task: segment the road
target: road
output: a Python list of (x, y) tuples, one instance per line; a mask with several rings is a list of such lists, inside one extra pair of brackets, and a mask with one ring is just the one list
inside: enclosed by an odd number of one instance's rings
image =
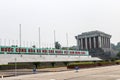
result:
[(74, 70), (66, 71), (58, 72), (54, 72), (40, 73), (36, 74), (22, 75), (14, 77), (8, 77), (1, 79), (4, 80), (120, 80), (120, 65), (113, 65), (115, 66), (100, 67), (93, 68), (83, 69), (78, 70), (78, 72), (77, 72)]

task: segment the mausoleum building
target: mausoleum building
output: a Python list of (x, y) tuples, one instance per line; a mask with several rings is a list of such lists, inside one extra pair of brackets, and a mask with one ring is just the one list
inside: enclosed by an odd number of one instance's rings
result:
[(85, 32), (79, 35), (75, 36), (75, 37), (77, 41), (77, 46), (78, 50), (90, 50), (101, 49), (105, 52), (110, 52), (111, 46), (110, 41), (111, 35), (107, 34), (103, 32), (99, 31), (96, 30), (96, 31)]

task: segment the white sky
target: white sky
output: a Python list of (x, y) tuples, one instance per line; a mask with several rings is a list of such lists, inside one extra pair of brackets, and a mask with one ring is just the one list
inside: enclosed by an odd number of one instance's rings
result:
[[(38, 43), (38, 27), (42, 28), (41, 29), (41, 46), (46, 46), (50, 47), (53, 46), (54, 40), (54, 29), (56, 33), (56, 41), (59, 41), (62, 46), (66, 46), (67, 44), (66, 37), (66, 33), (68, 33), (68, 40), (69, 46), (76, 45), (76, 41), (75, 36), (84, 32), (96, 30), (102, 31), (104, 32), (112, 35), (111, 42), (116, 44), (116, 43), (120, 41), (120, 0), (0, 0), (0, 40), (1, 40), (0, 44), (6, 44), (4, 45), (13, 44), (17, 43), (16, 39), (17, 40), (19, 41), (19, 24), (23, 25), (22, 26), (22, 45), (28, 45), (27, 44), (27, 40), (29, 45), (36, 44)], [(25, 40), (25, 44), (24, 43)]]

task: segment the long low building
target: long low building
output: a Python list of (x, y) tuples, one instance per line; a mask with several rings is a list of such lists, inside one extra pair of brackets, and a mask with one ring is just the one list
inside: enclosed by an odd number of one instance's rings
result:
[(31, 55), (26, 54), (22, 54), (22, 57), (21, 54), (0, 54), (0, 64), (5, 64), (17, 62), (63, 62), (78, 61), (95, 61), (102, 60), (96, 57), (86, 56), (81, 56), (67, 55), (33, 55), (29, 54)]
[(34, 48), (30, 48), (18, 47), (4, 46), (0, 46), (0, 64), (5, 64), (17, 62), (63, 62), (78, 61), (93, 61), (102, 60), (96, 57), (92, 57), (90, 56), (88, 51), (82, 51), (72, 50), (68, 50), (52, 49), (48, 49)]

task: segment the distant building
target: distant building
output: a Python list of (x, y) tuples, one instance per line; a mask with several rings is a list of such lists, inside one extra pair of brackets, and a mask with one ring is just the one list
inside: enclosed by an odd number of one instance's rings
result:
[(103, 56), (104, 55), (106, 57), (110, 56), (111, 52), (110, 53), (111, 49), (111, 46), (110, 41), (111, 35), (105, 33), (100, 31), (91, 31), (89, 32), (85, 32), (79, 35), (75, 36), (75, 37), (77, 41), (77, 46), (78, 50), (89, 50), (91, 55), (94, 56)]

